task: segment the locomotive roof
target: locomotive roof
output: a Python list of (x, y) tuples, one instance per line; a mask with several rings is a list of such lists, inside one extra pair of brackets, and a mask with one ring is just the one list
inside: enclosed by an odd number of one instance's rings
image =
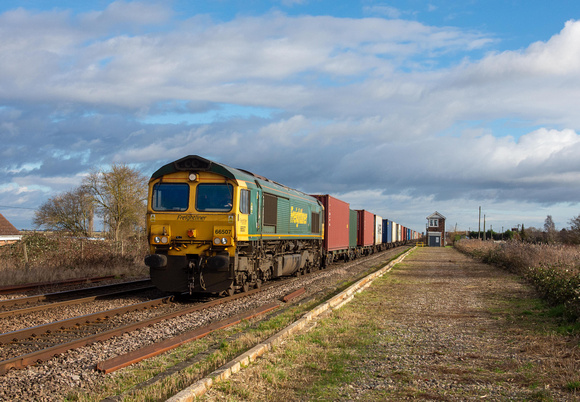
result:
[(266, 182), (282, 188), (287, 191), (301, 194), (310, 197), (310, 196), (300, 191), (291, 188), (262, 176), (253, 173), (246, 170), (233, 168), (223, 164), (206, 159), (197, 155), (189, 155), (173, 162), (166, 164), (153, 173), (151, 180), (159, 178), (165, 175), (181, 171), (197, 172), (202, 171), (215, 173), (226, 177), (235, 180)]

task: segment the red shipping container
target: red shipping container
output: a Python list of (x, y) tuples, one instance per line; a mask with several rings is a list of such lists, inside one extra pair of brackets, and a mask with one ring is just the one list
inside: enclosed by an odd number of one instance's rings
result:
[(349, 227), (350, 205), (343, 201), (328, 195), (312, 195), (321, 202), (324, 207), (325, 214), (324, 239), (324, 247), (326, 251), (347, 250), (349, 247)]
[(374, 243), (374, 233), (375, 229), (374, 222), (374, 214), (365, 210), (357, 210), (357, 246), (372, 246)]

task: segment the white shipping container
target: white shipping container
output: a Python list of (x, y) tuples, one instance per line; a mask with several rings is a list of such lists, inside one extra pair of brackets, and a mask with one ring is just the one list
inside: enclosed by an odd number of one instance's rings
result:
[(382, 230), (383, 218), (377, 215), (375, 215), (375, 225), (374, 244), (378, 245), (382, 244)]

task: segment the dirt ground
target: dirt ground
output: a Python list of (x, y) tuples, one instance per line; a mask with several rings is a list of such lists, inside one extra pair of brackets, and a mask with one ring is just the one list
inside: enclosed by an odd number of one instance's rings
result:
[(287, 342), (226, 382), (216, 386), (202, 399), (207, 400), (428, 400), (454, 401), (473, 400), (580, 401), (580, 350), (578, 338), (557, 334), (557, 321), (531, 288), (518, 278), (495, 267), (477, 262), (451, 248), (419, 248), (346, 306), (318, 322), (314, 329)]

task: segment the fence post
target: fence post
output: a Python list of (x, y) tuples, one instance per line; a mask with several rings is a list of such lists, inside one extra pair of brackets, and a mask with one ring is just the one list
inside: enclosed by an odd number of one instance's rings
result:
[(27, 246), (25, 242), (23, 242), (23, 250), (25, 266), (25, 270), (28, 270), (29, 268), (29, 262), (27, 250)]

